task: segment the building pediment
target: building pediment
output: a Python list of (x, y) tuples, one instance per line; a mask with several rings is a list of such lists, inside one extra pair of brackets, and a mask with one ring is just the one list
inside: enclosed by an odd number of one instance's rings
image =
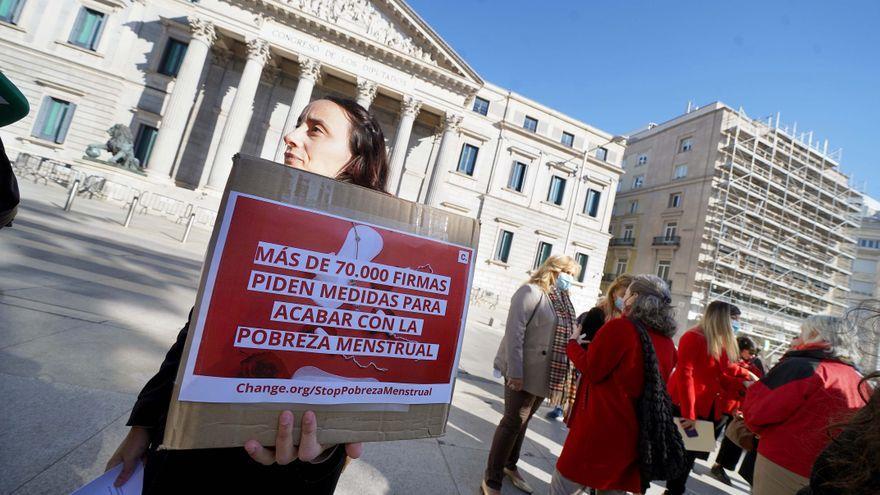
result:
[(485, 83), (465, 61), (404, 2), (397, 0), (231, 0), (238, 6), (254, 12), (258, 23), (268, 20), (319, 36), (324, 41), (337, 42), (378, 60), (395, 65), (409, 72), (430, 78), (463, 94), (472, 93)]

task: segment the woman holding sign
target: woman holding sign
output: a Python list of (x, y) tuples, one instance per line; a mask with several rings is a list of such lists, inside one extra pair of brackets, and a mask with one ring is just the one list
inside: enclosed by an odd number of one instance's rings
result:
[[(235, 491), (246, 493), (261, 493), (279, 489), (286, 493), (333, 494), (347, 457), (356, 458), (361, 454), (361, 445), (322, 446), (317, 443), (315, 413), (307, 412), (300, 418), (302, 434), (298, 446), (294, 445), (292, 433), (295, 419), (289, 410), (279, 415), (275, 449), (264, 447), (254, 440), (248, 441), (243, 448), (160, 451), (155, 450), (161, 442), (173, 388), (187, 335), (188, 323), (179, 334), (156, 375), (148, 382), (139, 395), (127, 424), (132, 428), (107, 464), (108, 470), (122, 462), (123, 470), (116, 482), (119, 487), (130, 477), (139, 460), (145, 459), (144, 494), (179, 493), (191, 487), (194, 493), (229, 493)], [(294, 130), (284, 137), (287, 148), (284, 157), (285, 165), (377, 190), (384, 190), (388, 169), (384, 137), (378, 124), (364, 108), (351, 100), (328, 97), (311, 103), (304, 110)]]
[(565, 353), (566, 343), (575, 326), (575, 312), (567, 292), (580, 267), (572, 258), (562, 255), (555, 255), (548, 258), (533, 274), (528, 282), (517, 290), (512, 297), (504, 335), (493, 365), (506, 379), (504, 415), (494, 435), (485, 476), (481, 487), (484, 494), (500, 494), (503, 477), (508, 476), (516, 487), (528, 493), (534, 491), (519, 473), (516, 466), (529, 421), (546, 397), (557, 397), (562, 404), (570, 365)]

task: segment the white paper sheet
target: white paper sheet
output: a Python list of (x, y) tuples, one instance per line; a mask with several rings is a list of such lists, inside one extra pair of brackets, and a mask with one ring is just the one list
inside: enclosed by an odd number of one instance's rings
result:
[(143, 464), (139, 462), (134, 472), (129, 480), (122, 487), (115, 487), (113, 484), (122, 469), (122, 464), (118, 465), (92, 481), (75, 491), (70, 495), (139, 495), (142, 493), (143, 481)]

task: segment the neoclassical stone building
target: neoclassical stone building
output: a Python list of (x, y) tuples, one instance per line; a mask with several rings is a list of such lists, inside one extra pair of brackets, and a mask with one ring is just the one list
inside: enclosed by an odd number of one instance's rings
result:
[(597, 296), (609, 238), (607, 233), (624, 145), (610, 134), (483, 80), (467, 63), (402, 0), (8, 0), (0, 4), (0, 68), (19, 85), (33, 105), (29, 117), (0, 131), (13, 160), (19, 151), (82, 166), (85, 146), (106, 141), (106, 130), (115, 123), (127, 124), (134, 134), (136, 155), (146, 163), (145, 187), (164, 187), (205, 192), (208, 197), (223, 189), (236, 151), (279, 161), (283, 153), (280, 142), (307, 103), (328, 94), (355, 98), (377, 116), (387, 139), (391, 166), (390, 193), (480, 219), (483, 226), (475, 282), (476, 306), (502, 313), (513, 290), (526, 279), (534, 264), (553, 252), (574, 255), (587, 269), (574, 291), (576, 307), (584, 310)]

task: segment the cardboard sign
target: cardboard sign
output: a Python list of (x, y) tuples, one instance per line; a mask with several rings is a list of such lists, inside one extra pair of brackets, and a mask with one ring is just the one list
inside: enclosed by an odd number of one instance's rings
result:
[(263, 160), (237, 156), (209, 248), (196, 306), (166, 428), (165, 449), (240, 446), (250, 437), (272, 445), (279, 410), (317, 411), (320, 443), (335, 443), (437, 436), (443, 433), (457, 370), (478, 233), (477, 221), (352, 185), (342, 183)]

